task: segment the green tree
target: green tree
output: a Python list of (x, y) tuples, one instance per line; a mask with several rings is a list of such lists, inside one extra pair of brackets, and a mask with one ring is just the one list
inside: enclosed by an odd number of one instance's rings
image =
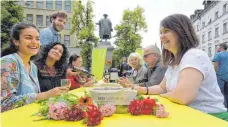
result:
[(72, 24), (72, 28), (70, 32), (72, 34), (76, 34), (77, 40), (81, 48), (82, 48), (81, 53), (80, 53), (83, 59), (83, 63), (87, 70), (90, 71), (92, 58), (91, 60), (91, 58), (93, 45), (91, 44), (94, 43), (96, 47), (98, 40), (98, 38), (94, 35), (95, 30), (93, 18), (94, 18), (92, 4), (94, 3), (90, 0), (88, 0), (86, 4), (87, 5), (83, 5), (81, 1), (82, 0), (79, 0), (75, 2), (73, 9)]
[(10, 42), (10, 30), (13, 25), (17, 23), (22, 21), (23, 19), (24, 10), (22, 6), (18, 5), (16, 1), (2, 1), (1, 4), (1, 49), (3, 50)]
[(139, 6), (138, 6), (133, 10), (128, 9), (124, 10), (124, 12), (120, 24), (117, 24), (114, 29), (115, 29), (116, 33), (115, 38), (116, 39), (115, 42), (114, 42), (117, 47), (117, 49), (113, 51), (113, 59), (115, 63), (115, 65), (119, 65), (119, 60), (124, 56), (129, 56), (130, 53), (135, 52), (135, 51), (137, 48), (141, 48), (142, 37), (140, 34), (141, 31), (147, 32), (147, 25), (145, 21), (145, 18), (143, 14), (144, 13), (144, 9)]

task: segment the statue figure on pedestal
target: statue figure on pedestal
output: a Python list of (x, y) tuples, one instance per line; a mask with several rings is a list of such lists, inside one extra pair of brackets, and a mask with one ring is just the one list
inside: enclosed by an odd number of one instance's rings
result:
[(99, 35), (101, 39), (102, 42), (102, 39), (106, 39), (104, 40), (108, 41), (106, 40), (111, 38), (111, 32), (113, 31), (112, 27), (112, 23), (111, 23), (110, 19), (106, 18), (109, 16), (106, 14), (102, 15), (104, 16), (104, 18), (98, 21), (100, 22), (95, 24), (99, 25)]

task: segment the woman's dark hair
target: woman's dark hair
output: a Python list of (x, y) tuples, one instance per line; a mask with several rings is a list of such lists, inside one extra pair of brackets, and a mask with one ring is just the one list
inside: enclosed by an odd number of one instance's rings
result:
[(72, 62), (77, 60), (80, 56), (76, 54), (74, 54), (70, 56), (68, 64), (68, 67), (72, 67)]
[(189, 18), (186, 16), (182, 14), (174, 14), (167, 17), (162, 20), (160, 26), (172, 30), (170, 31), (174, 31), (178, 36), (178, 51), (175, 57), (174, 54), (168, 50), (163, 48), (162, 51), (163, 63), (166, 65), (178, 65), (180, 62), (183, 56), (189, 49), (197, 47), (199, 44), (195, 31)]
[(21, 30), (23, 30), (27, 28), (33, 27), (34, 28), (39, 32), (36, 27), (35, 25), (27, 23), (21, 22), (16, 24), (11, 28), (10, 35), (10, 43), (9, 47), (8, 47), (1, 52), (1, 57), (11, 54), (16, 53), (18, 51), (18, 47), (13, 43), (13, 40), (19, 40), (20, 38), (20, 34)]
[(54, 65), (55, 68), (59, 70), (63, 70), (65, 69), (67, 65), (67, 61), (69, 54), (69, 53), (65, 45), (61, 43), (55, 42), (44, 46), (42, 49), (40, 56), (41, 57), (37, 59), (36, 62), (37, 64), (41, 64), (46, 65), (46, 60), (48, 56), (49, 51), (55, 46), (57, 45), (61, 45), (63, 48), (63, 52), (61, 57), (59, 61), (56, 61), (56, 63)]

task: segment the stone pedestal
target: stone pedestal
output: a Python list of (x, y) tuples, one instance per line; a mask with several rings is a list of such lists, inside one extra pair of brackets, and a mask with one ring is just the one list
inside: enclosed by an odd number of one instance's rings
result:
[[(104, 40), (105, 41), (101, 41), (99, 45), (98, 44), (97, 48), (107, 48), (106, 60), (107, 62), (107, 60), (112, 61), (112, 52), (114, 49), (114, 47), (112, 46), (110, 41)], [(109, 69), (106, 65), (105, 68), (105, 69)]]

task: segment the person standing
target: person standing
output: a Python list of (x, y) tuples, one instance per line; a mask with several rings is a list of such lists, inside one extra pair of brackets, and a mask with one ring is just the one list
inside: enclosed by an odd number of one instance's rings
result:
[(64, 12), (58, 12), (56, 13), (55, 13), (50, 16), (50, 20), (51, 24), (49, 27), (45, 28), (40, 31), (40, 38), (41, 46), (42, 46), (52, 43), (57, 42), (61, 43), (59, 42), (61, 41), (59, 37), (58, 32), (62, 31), (64, 29), (67, 22), (67, 14)]
[(216, 54), (214, 58), (213, 57), (213, 62), (217, 77), (218, 84), (225, 99), (225, 105), (227, 108), (228, 96), (228, 52), (226, 51), (227, 49), (227, 44), (225, 43), (221, 43), (223, 44), (220, 44)]

